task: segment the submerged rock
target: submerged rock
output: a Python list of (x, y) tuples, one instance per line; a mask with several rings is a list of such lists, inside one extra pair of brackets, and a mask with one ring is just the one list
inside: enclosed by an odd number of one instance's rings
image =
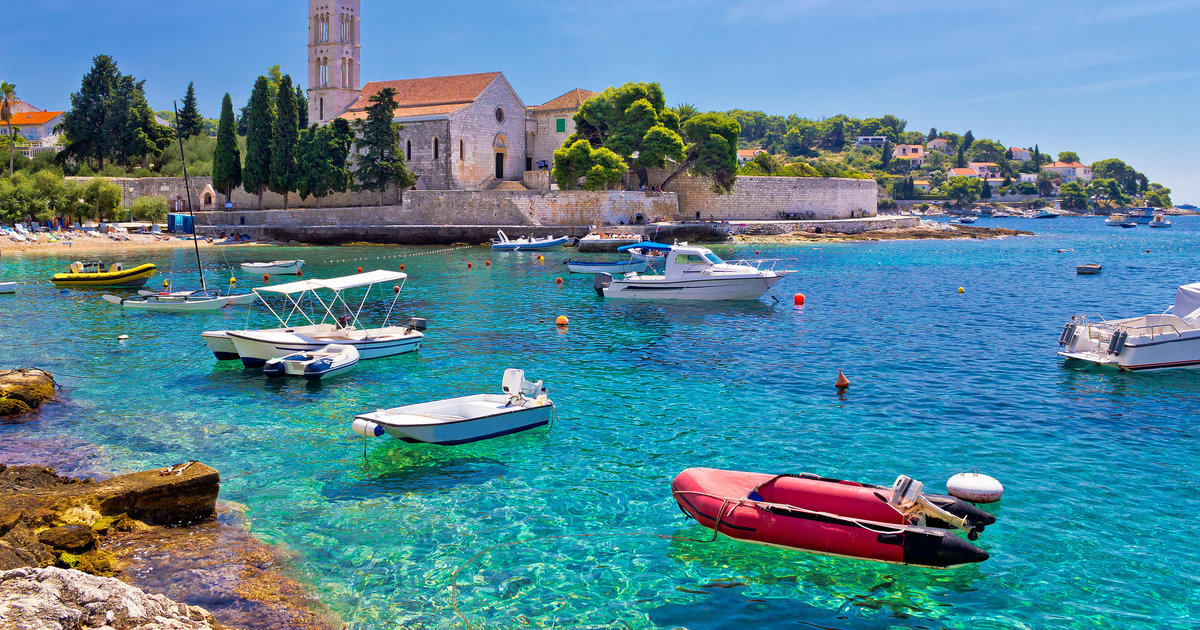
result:
[(199, 607), (177, 603), (161, 595), (151, 595), (113, 578), (97, 577), (79, 571), (54, 568), (22, 568), (0, 573), (0, 616), (8, 627), (30, 630), (60, 630), (64, 628), (123, 628), (133, 630), (204, 630), (220, 628), (211, 614)]
[(20, 368), (22, 369), (0, 371), (0, 417), (7, 417), (22, 414), (38, 408), (42, 403), (54, 398), (56, 391), (53, 376), (46, 372), (33, 368)]

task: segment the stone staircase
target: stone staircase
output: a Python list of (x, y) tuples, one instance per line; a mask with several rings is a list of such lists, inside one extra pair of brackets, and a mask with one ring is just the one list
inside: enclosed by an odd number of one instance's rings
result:
[(496, 180), (491, 182), (490, 182), (486, 188), (488, 190), (511, 191), (524, 191), (529, 190), (521, 181)]

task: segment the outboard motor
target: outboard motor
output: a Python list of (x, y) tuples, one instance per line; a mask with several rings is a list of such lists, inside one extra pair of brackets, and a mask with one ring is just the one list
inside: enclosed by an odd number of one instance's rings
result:
[(506, 369), (503, 376), (502, 385), (503, 390), (510, 398), (510, 404), (519, 402), (526, 397), (535, 398), (547, 392), (543, 385), (543, 381), (531, 382), (524, 379), (524, 370), (516, 369)]
[(411, 330), (424, 331), (427, 329), (427, 320), (424, 318), (410, 318), (405, 326)]
[(613, 279), (612, 275), (608, 273), (599, 273), (595, 274), (593, 283), (594, 289), (599, 296), (604, 297), (604, 289), (610, 285)]

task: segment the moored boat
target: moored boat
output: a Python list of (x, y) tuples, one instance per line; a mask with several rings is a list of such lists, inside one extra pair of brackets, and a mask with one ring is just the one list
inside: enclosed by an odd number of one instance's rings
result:
[(99, 261), (85, 262), (77, 261), (71, 264), (68, 272), (55, 274), (50, 278), (51, 282), (58, 286), (113, 288), (137, 288), (143, 286), (157, 271), (156, 265), (148, 263), (125, 269), (121, 263), (106, 265)]
[(491, 248), (495, 250), (520, 251), (539, 250), (546, 250), (562, 246), (570, 240), (568, 236), (558, 237), (551, 236), (539, 239), (531, 237), (522, 237), (515, 239), (510, 239), (502, 230), (497, 232), (498, 236), (491, 240)]
[(1076, 265), (1077, 274), (1082, 275), (1095, 275), (1100, 273), (1102, 268), (1100, 264), (1090, 263), (1088, 264)]
[(320, 380), (341, 374), (353, 368), (359, 361), (360, 355), (355, 347), (341, 344), (330, 344), (318, 350), (301, 352), (268, 360), (263, 367), (264, 374), (270, 377), (283, 376), (300, 376), (310, 380)]
[(302, 271), (301, 269), (304, 264), (304, 260), (297, 259), (295, 260), (280, 260), (268, 262), (253, 262), (241, 263), (240, 267), (243, 271), (271, 275), (301, 275)]
[(1152, 228), (1168, 228), (1172, 226), (1172, 222), (1167, 217), (1165, 213), (1156, 213), (1148, 225)]
[(1046, 209), (1042, 209), (1033, 216), (1034, 219), (1050, 219), (1059, 218), (1059, 214), (1052, 211)]
[(794, 549), (819, 554), (935, 568), (944, 568), (987, 560), (989, 553), (954, 534), (951, 530), (964, 530), (973, 541), (996, 517), (964, 501), (948, 496), (923, 493), (921, 484), (901, 474), (891, 488), (808, 475), (777, 475), (692, 467), (680, 473), (671, 483), (672, 494), (682, 510), (703, 526), (730, 537), (747, 542)]
[(608, 261), (582, 261), (569, 259), (564, 261), (571, 273), (591, 274), (602, 273), (624, 273), (645, 271), (649, 266), (647, 259), (606, 262)]
[(1128, 217), (1124, 214), (1120, 213), (1112, 213), (1105, 221), (1106, 226), (1121, 227), (1129, 221)]
[(1174, 304), (1162, 313), (1108, 321), (1100, 316), (1075, 315), (1065, 324), (1059, 338), (1061, 350), (1057, 353), (1067, 359), (1131, 371), (1200, 365), (1200, 282), (1178, 287)]
[(176, 296), (152, 294), (133, 297), (124, 297), (108, 294), (101, 296), (104, 300), (128, 309), (164, 312), (189, 312), (218, 310), (227, 306), (229, 302), (229, 298), (212, 295), (204, 295), (200, 292), (194, 292), (199, 295)]
[(15, 293), (17, 285), (17, 282), (0, 282), (0, 294), (8, 294)]
[(594, 288), (598, 295), (607, 298), (634, 299), (733, 300), (756, 300), (784, 277), (795, 272), (786, 268), (787, 259), (725, 262), (707, 248), (683, 244), (667, 245), (645, 242), (620, 248), (624, 250), (637, 249), (666, 252), (666, 265), (662, 275), (631, 273), (619, 278), (607, 273), (598, 273), (594, 280)]
[(553, 417), (554, 405), (547, 396), (541, 381), (531, 382), (524, 380), (524, 371), (517, 369), (506, 369), (501, 383), (504, 394), (479, 394), (380, 410), (355, 416), (352, 426), (354, 431), (367, 437), (379, 437), (385, 433), (404, 441), (448, 445), (463, 444), (523, 431), (548, 424)]

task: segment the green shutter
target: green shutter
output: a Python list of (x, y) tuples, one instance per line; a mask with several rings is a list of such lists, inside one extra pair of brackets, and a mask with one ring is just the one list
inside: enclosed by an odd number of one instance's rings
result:
[(556, 132), (563, 133), (566, 131), (566, 118), (557, 118), (556, 121)]

